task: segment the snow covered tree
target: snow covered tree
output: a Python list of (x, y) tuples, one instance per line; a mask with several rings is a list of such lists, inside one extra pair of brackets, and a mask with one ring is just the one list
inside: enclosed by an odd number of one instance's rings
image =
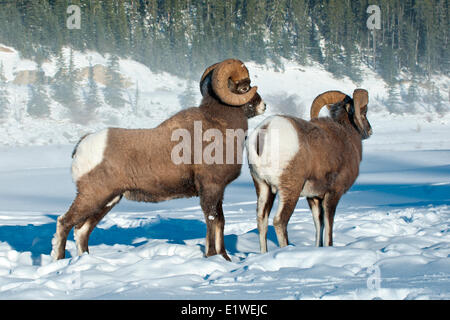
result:
[(440, 92), (439, 88), (434, 85), (433, 84), (428, 93), (428, 99), (427, 99), (432, 105), (432, 106), (437, 113), (441, 115), (446, 114), (444, 113), (448, 112), (448, 108), (443, 104), (443, 98)]
[(94, 111), (100, 106), (100, 102), (98, 94), (98, 87), (96, 82), (94, 78), (94, 69), (90, 61), (88, 72), (88, 80), (86, 90), (83, 91), (83, 105), (79, 103), (71, 108), (72, 115), (72, 119), (77, 123), (86, 124), (93, 120), (94, 116)]
[(45, 79), (44, 78), (44, 73), (41, 66), (38, 66), (37, 75), (35, 83), (29, 85), (30, 98), (27, 105), (27, 112), (33, 117), (40, 118), (44, 118), (50, 116), (50, 111), (49, 104), (50, 104), (46, 89), (44, 83)]
[(418, 85), (416, 77), (413, 77), (413, 78), (409, 87), (408, 88), (407, 94), (405, 95), (404, 100), (405, 102), (410, 103), (418, 102), (419, 97), (418, 90)]
[(92, 111), (93, 111), (100, 106), (100, 101), (98, 95), (98, 87), (96, 82), (94, 78), (94, 69), (91, 63), (90, 63), (88, 71), (88, 75), (87, 92), (85, 95), (85, 106), (87, 110)]
[(72, 47), (70, 50), (68, 71), (66, 79), (66, 102), (65, 106), (70, 110), (72, 114), (76, 115), (83, 110), (81, 110), (81, 104), (79, 100), (78, 92), (79, 88), (78, 71), (75, 66), (73, 52)]
[(108, 59), (108, 63), (106, 72), (106, 76), (105, 83), (106, 81), (106, 86), (103, 90), (106, 103), (112, 107), (118, 109), (124, 107), (126, 102), (123, 96), (123, 92), (121, 75), (119, 71), (119, 60), (118, 56), (113, 54)]
[(57, 72), (54, 77), (52, 86), (53, 98), (62, 105), (68, 109), (73, 119), (77, 122), (77, 119), (83, 111), (81, 103), (78, 94), (79, 89), (78, 70), (75, 66), (73, 49), (71, 47), (69, 55), (69, 62), (67, 66), (66, 60), (62, 51), (59, 52), (56, 65), (57, 67)]
[(53, 79), (52, 90), (52, 95), (55, 100), (61, 104), (65, 104), (66, 100), (66, 90), (67, 74), (68, 72), (64, 56), (62, 50), (60, 50), (57, 58), (56, 65), (57, 71)]
[(66, 65), (65, 57), (62, 51), (60, 51), (58, 56), (56, 65), (58, 70), (54, 78), (52, 87), (53, 91), (53, 98), (58, 102), (69, 109), (71, 109), (78, 101), (76, 92), (78, 88), (77, 71), (75, 68), (73, 58), (73, 51), (71, 48), (70, 52), (69, 65)]
[(401, 103), (399, 90), (396, 84), (393, 84), (389, 86), (388, 91), (388, 97), (387, 101), (385, 101), (388, 111), (395, 114), (403, 114), (403, 107)]

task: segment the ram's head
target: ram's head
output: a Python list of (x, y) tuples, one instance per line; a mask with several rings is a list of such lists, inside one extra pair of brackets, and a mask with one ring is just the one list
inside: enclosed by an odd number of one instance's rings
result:
[(241, 60), (229, 59), (222, 62), (214, 64), (206, 69), (201, 78), (200, 85), (200, 90), (203, 97), (208, 95), (218, 100), (224, 104), (233, 107), (242, 107), (245, 113), (248, 118), (264, 113), (266, 105), (257, 92), (257, 86), (251, 87), (251, 82), (248, 70)]
[(368, 104), (368, 92), (364, 89), (356, 89), (353, 94), (353, 98), (339, 91), (328, 91), (323, 93), (316, 97), (312, 104), (310, 113), (311, 119), (317, 118), (321, 109), (326, 105), (330, 110), (334, 106), (344, 109), (348, 116), (349, 120), (358, 131), (360, 132), (362, 139), (366, 139), (370, 137), (372, 133), (372, 128), (367, 118)]

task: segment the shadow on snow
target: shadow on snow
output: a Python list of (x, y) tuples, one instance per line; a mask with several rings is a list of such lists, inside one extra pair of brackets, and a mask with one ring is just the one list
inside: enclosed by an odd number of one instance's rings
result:
[[(137, 238), (154, 239), (163, 239), (168, 241), (168, 243), (183, 244), (185, 240), (204, 238), (206, 234), (206, 224), (198, 220), (180, 219), (165, 218), (136, 227), (124, 228), (117, 226), (113, 226), (107, 229), (95, 228), (92, 233), (89, 240), (89, 245), (100, 245), (98, 244), (112, 245), (117, 244), (128, 245), (136, 247), (142, 244), (146, 240), (135, 242)], [(56, 229), (56, 219), (54, 223), (39, 225), (15, 226), (0, 226), (0, 242), (7, 242), (15, 251), (22, 252), (30, 251), (32, 256), (33, 264), (40, 264), (41, 254), (50, 254), (51, 250), (51, 241)], [(233, 239), (229, 238), (226, 240), (233, 248)], [(69, 241), (73, 239), (73, 229), (68, 237)], [(70, 253), (66, 252), (66, 256), (70, 256)], [(55, 219), (54, 215), (49, 217)]]

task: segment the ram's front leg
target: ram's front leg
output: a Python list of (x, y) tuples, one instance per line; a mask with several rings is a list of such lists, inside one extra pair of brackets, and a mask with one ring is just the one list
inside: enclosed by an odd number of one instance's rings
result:
[(206, 185), (201, 188), (200, 197), (200, 202), (205, 218), (207, 229), (205, 252), (206, 257), (212, 256), (220, 253), (226, 260), (231, 261), (226, 252), (224, 241), (224, 227), (225, 221), (222, 208), (222, 201), (224, 190), (216, 185)]
[(227, 254), (225, 247), (224, 240), (224, 230), (225, 220), (222, 207), (222, 201), (221, 199), (218, 203), (216, 213), (217, 211), (217, 217), (214, 221), (215, 237), (215, 246), (216, 252), (217, 254), (221, 254), (227, 261), (231, 261), (231, 260)]

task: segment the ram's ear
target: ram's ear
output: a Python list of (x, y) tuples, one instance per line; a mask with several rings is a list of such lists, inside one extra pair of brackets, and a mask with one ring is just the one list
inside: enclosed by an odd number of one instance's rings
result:
[(345, 108), (348, 114), (353, 115), (355, 111), (353, 103), (350, 102), (345, 104)]

